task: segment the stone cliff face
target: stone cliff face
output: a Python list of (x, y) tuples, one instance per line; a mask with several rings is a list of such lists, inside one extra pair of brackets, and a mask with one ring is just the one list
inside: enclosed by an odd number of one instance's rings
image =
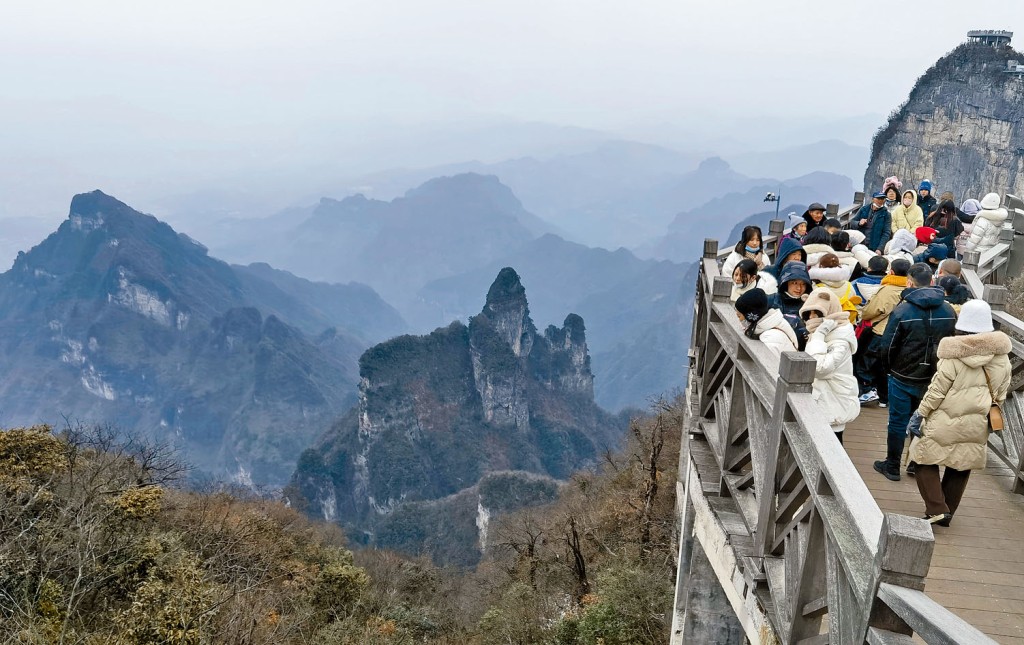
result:
[[(62, 414), (89, 423), (108, 423), (174, 445), (202, 478), (233, 479), (244, 484), (282, 486), (289, 478), (299, 453), (354, 401), (358, 356), (370, 344), (345, 331), (348, 326), (365, 338), (374, 327), (396, 328), (402, 320), (368, 288), (360, 285), (320, 285), (265, 267), (236, 269), (208, 255), (205, 247), (149, 215), (138, 212), (112, 197), (97, 191), (73, 197), (68, 218), (38, 246), (20, 254), (11, 269), (0, 276), (0, 404), (5, 426), (45, 422), (60, 426)], [(331, 307), (321, 306), (324, 295), (332, 298)]]
[(552, 325), (540, 336), (531, 320), (524, 287), (514, 269), (504, 268), (490, 288), (483, 311), (470, 319), (468, 326), (457, 322), (423, 337), (403, 336), (370, 348), (360, 360), (359, 404), (303, 455), (293, 479), (292, 496), (306, 504), (311, 514), (338, 521), (371, 542), (385, 520), (389, 544), (424, 544), (403, 533), (397, 518), (418, 517), (408, 506), (440, 499), (475, 485), (487, 472), (520, 471), (560, 478), (596, 459), (603, 449), (616, 444), (621, 434), (620, 424), (593, 402), (593, 383), (582, 317), (570, 313), (561, 329)]
[(1024, 62), (1024, 56), (1008, 47), (999, 48), (977, 43), (967, 43), (960, 46), (941, 59), (919, 79), (905, 104), (896, 111), (874, 139), (871, 160), (865, 175), (865, 191), (879, 190), (885, 177), (895, 175), (914, 188), (923, 179), (932, 179), (936, 196), (947, 190), (952, 191), (959, 203), (968, 198), (979, 198), (988, 192), (1008, 192), (1019, 195), (1024, 191), (1024, 76), (1005, 73), (1008, 59)]

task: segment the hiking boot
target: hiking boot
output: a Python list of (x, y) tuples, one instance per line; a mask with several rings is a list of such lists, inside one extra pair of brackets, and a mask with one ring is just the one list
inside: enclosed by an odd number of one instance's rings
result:
[(880, 400), (876, 389), (872, 389), (867, 391), (859, 397), (860, 404), (865, 405)]
[(916, 477), (917, 462), (911, 461), (907, 464), (906, 472), (909, 477)]
[(873, 466), (875, 470), (883, 475), (891, 481), (900, 481), (901, 478), (899, 464), (898, 462), (891, 462), (887, 459), (885, 460), (878, 460), (874, 462)]
[(941, 513), (943, 514), (931, 515), (927, 515), (922, 518), (930, 523), (945, 527), (949, 527), (951, 522), (952, 517), (952, 513)]

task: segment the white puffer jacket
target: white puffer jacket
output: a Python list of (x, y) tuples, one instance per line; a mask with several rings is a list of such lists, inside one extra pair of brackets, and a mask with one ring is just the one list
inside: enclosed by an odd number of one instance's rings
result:
[[(738, 253), (734, 249), (727, 257), (722, 266), (721, 275), (731, 278), (734, 271), (738, 263), (744, 259), (747, 259), (745, 255)], [(764, 266), (770, 266), (770, 259), (768, 255), (762, 252), (757, 254), (761, 259), (754, 262), (760, 262)]]
[(1008, 216), (1007, 211), (1001, 207), (993, 210), (985, 209), (980, 211), (975, 217), (970, 236), (966, 244), (966, 251), (976, 251), (983, 253), (994, 247), (998, 242), (1001, 229)]
[(809, 337), (805, 350), (817, 363), (812, 389), (814, 399), (826, 412), (833, 431), (840, 432), (844, 430), (846, 424), (856, 419), (860, 412), (858, 383), (853, 374), (853, 356), (857, 348), (857, 341), (853, 326), (849, 322), (841, 321), (825, 333), (823, 329), (831, 327), (831, 321), (826, 321)]
[(777, 281), (772, 275), (764, 271), (757, 273), (756, 279), (746, 286), (741, 287), (733, 283), (733, 286), (730, 298), (731, 302), (736, 302), (743, 294), (756, 288), (763, 290), (766, 294), (770, 295), (776, 293), (778, 289)]
[(807, 261), (806, 263), (809, 268), (817, 265), (823, 256), (829, 253), (834, 253), (833, 249), (828, 244), (808, 244), (803, 247), (807, 255)]
[(870, 259), (876, 255), (875, 253), (862, 244), (856, 244), (851, 250), (854, 257), (862, 267), (864, 270), (868, 269)]
[(766, 315), (759, 320), (755, 327), (755, 333), (763, 343), (777, 355), (785, 351), (798, 351), (798, 343), (796, 335), (792, 327), (786, 320), (779, 309), (770, 309)]

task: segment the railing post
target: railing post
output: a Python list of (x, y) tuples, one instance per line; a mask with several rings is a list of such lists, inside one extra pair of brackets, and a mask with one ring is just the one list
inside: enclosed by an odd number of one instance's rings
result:
[(854, 204), (863, 205), (865, 201), (866, 193), (862, 191), (858, 191), (854, 193), (853, 202)]
[(979, 267), (980, 257), (980, 252), (976, 251), (966, 251), (963, 256), (963, 268), (977, 272)]
[(734, 284), (731, 277), (721, 276), (715, 276), (712, 286), (712, 300), (718, 302), (727, 302), (730, 298)]
[(1005, 286), (986, 284), (983, 291), (983, 300), (989, 303), (992, 311), (1004, 311), (1008, 298), (1008, 290)]
[(783, 236), (786, 226), (786, 221), (777, 219), (774, 219), (769, 222), (768, 235), (772, 241), (772, 247), (769, 254), (770, 256), (774, 257), (777, 252), (780, 238)]
[(752, 444), (752, 453), (765, 455), (765, 462), (755, 483), (759, 505), (758, 520), (754, 538), (755, 552), (758, 557), (771, 556), (770, 550), (775, 538), (776, 498), (776, 476), (783, 426), (790, 417), (788, 410), (788, 395), (792, 393), (811, 393), (817, 362), (806, 353), (793, 351), (781, 353), (779, 365), (779, 378), (777, 382), (771, 418), (766, 428), (751, 428), (750, 442), (758, 442), (758, 450)]
[(839, 203), (828, 203), (826, 206), (826, 218), (834, 218), (838, 215), (839, 207)]
[(865, 629), (871, 627), (896, 633), (910, 635), (913, 631), (901, 618), (877, 597), (878, 586), (883, 582), (920, 591), (924, 589), (934, 548), (934, 537), (930, 526), (925, 520), (887, 512), (883, 520), (875, 566), (874, 602)]
[(707, 238), (704, 240), (703, 259), (717, 259), (718, 247), (719, 245), (718, 240)]

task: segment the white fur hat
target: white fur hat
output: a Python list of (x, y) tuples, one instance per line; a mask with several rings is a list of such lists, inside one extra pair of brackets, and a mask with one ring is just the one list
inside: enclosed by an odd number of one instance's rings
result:
[(1001, 199), (999, 195), (995, 192), (986, 194), (982, 199), (981, 204), (982, 208), (988, 210), (994, 210), (999, 208)]
[(992, 320), (991, 308), (986, 301), (978, 299), (967, 300), (961, 309), (954, 329), (969, 333), (981, 333), (994, 331)]

